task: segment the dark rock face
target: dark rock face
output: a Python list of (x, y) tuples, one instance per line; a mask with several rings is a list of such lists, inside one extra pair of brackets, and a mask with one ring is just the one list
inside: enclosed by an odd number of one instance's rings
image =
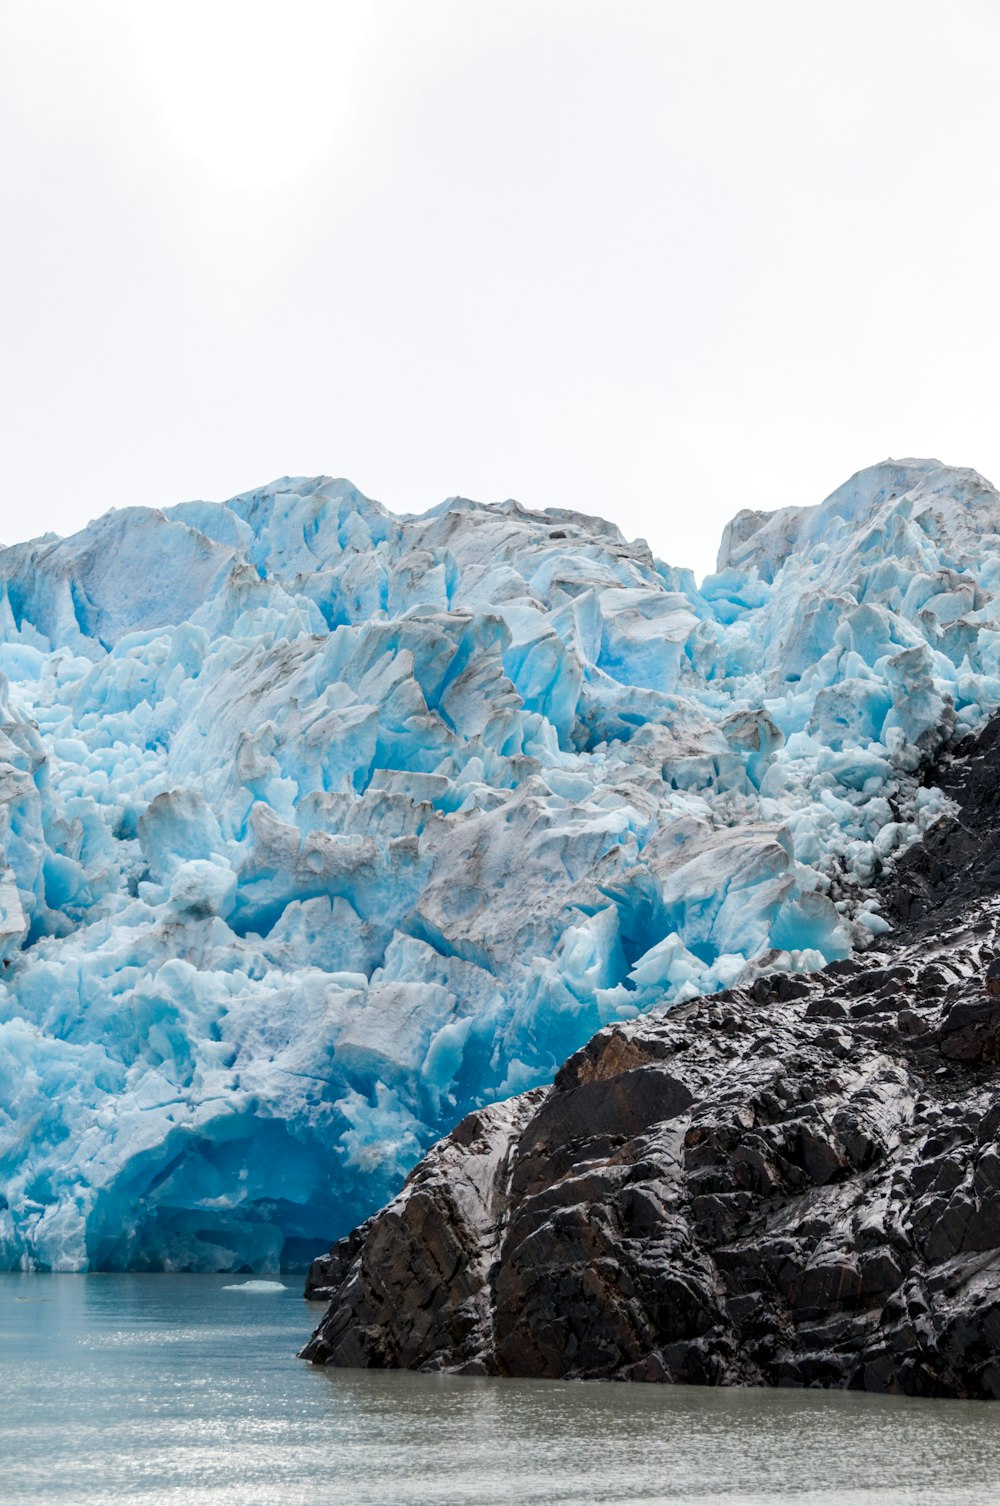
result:
[(466, 1373), (846, 1387), (932, 1396), (1000, 1397), (1000, 831), (1000, 738), (996, 724), (943, 770), (958, 808), (887, 876), (886, 906), (901, 922), (878, 950), (803, 978), (781, 976), (603, 1031), (564, 1065), (553, 1085), (470, 1115), (420, 1163), (397, 1198), (312, 1267), (308, 1294), (332, 1302), (304, 1355), (317, 1363), (455, 1370)]
[(883, 884), (883, 909), (917, 934), (931, 930), (945, 918), (960, 918), (964, 907), (1000, 889), (1000, 716), (996, 716), (978, 737), (961, 742), (939, 762), (928, 765), (924, 778), (925, 784), (938, 786), (956, 802), (954, 815), (939, 820), (922, 841), (900, 856)]

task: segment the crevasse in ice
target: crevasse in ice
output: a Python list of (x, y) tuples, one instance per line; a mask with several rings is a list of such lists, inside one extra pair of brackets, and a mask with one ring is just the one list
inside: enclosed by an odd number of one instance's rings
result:
[(1000, 705), (1000, 496), (976, 472), (905, 460), (863, 470), (819, 507), (739, 514), (725, 531), (717, 572), (700, 585), (597, 518), (451, 500), (421, 517), (394, 517), (343, 480), (284, 480), (226, 503), (114, 511), (65, 541), (52, 536), (0, 551), (0, 841), (0, 1265), (272, 1271), (300, 1263), (391, 1194), (423, 1149), (472, 1106), (542, 1081), (602, 1023), (725, 986), (757, 969), (818, 968), (886, 927), (867, 888), (880, 866), (941, 813), (940, 796), (920, 784), (920, 761)]

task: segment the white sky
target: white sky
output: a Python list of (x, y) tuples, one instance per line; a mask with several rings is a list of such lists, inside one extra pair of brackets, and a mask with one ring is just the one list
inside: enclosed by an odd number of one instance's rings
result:
[(929, 454), (1000, 477), (998, 409), (999, 0), (370, 0), (352, 5), (274, 0), (0, 0), (0, 536), (6, 543), (50, 529), (66, 533), (110, 506), (224, 497), (282, 474), (342, 474), (395, 510), (422, 509), (453, 493), (602, 512), (673, 563), (711, 569), (723, 522), (740, 507), (816, 502), (857, 468), (890, 455)]

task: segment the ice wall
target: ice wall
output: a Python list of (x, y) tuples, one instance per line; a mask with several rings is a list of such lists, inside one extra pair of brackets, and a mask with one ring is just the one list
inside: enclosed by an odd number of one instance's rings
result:
[(755, 969), (821, 967), (886, 926), (866, 888), (881, 864), (937, 817), (941, 798), (920, 784), (920, 761), (1000, 705), (1000, 497), (976, 473), (910, 460), (864, 470), (819, 507), (739, 515), (725, 532), (717, 573), (697, 586), (600, 519), (451, 500), (421, 517), (397, 518), (341, 480), (285, 480), (228, 502), (112, 512), (75, 536), (0, 550), (0, 1213), (0, 1266), (269, 1270), (300, 1263), (386, 1198), (427, 1145), (472, 1106), (541, 1081), (601, 1024), (733, 983)]

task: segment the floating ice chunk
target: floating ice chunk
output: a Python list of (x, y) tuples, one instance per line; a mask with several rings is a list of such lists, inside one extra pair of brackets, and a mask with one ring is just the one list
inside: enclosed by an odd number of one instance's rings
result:
[(241, 1283), (231, 1283), (223, 1286), (221, 1290), (230, 1291), (239, 1291), (257, 1293), (272, 1293), (284, 1291), (288, 1289), (284, 1283), (277, 1281), (257, 1279), (252, 1279)]

